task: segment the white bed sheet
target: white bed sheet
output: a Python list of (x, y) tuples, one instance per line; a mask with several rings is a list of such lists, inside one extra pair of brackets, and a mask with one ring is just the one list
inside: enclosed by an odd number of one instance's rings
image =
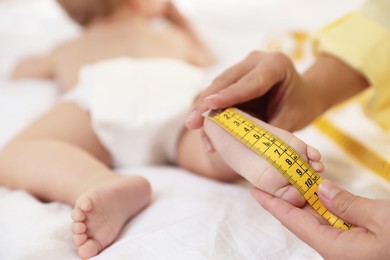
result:
[[(270, 259), (321, 259), (319, 255), (282, 226), (249, 196), (250, 185), (244, 182), (237, 184), (224, 184), (197, 176), (176, 167), (150, 167), (118, 169), (125, 174), (136, 173), (146, 177), (152, 184), (154, 195), (153, 203), (129, 223), (117, 241), (94, 259)], [(209, 73), (210, 79), (221, 70), (241, 59), (250, 51), (259, 47), (267, 36), (295, 28), (311, 30), (358, 6), (360, 0), (337, 1), (283, 0), (229, 0), (177, 0), (220, 61)], [(0, 147), (27, 124), (46, 111), (58, 98), (56, 86), (51, 81), (28, 80), (11, 83), (7, 78), (15, 62), (24, 55), (46, 50), (61, 40), (77, 35), (79, 29), (71, 23), (51, 0), (1, 0), (0, 8)], [(78, 259), (69, 231), (71, 207), (57, 202), (42, 203), (26, 192), (0, 187), (0, 259)], [(297, 134), (308, 143), (320, 149), (326, 168), (326, 176), (358, 194), (375, 198), (390, 198), (389, 184), (362, 167), (314, 128), (309, 127)], [(359, 110), (351, 110), (348, 115), (358, 118), (362, 116)], [(358, 125), (359, 119), (349, 124), (351, 130)]]

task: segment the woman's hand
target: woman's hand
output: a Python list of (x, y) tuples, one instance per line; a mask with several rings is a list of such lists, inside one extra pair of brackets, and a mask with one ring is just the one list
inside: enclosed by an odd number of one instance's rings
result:
[(322, 111), (320, 99), (313, 90), (296, 71), (293, 64), (288, 57), (279, 53), (266, 53), (257, 51), (252, 53), (241, 62), (227, 70), (214, 80), (212, 84), (200, 95), (194, 105), (192, 113), (186, 123), (187, 127), (191, 129), (195, 129), (201, 127), (203, 123), (202, 113), (209, 109), (221, 109), (239, 104), (243, 105), (242, 109), (246, 110), (272, 125), (292, 131), (303, 127), (313, 120)]
[(328, 181), (324, 181), (319, 186), (318, 193), (319, 197), (323, 203), (330, 211), (344, 220), (355, 225), (351, 230), (345, 231), (332, 227), (308, 205), (303, 208), (295, 207), (283, 200), (256, 189), (252, 191), (252, 195), (259, 203), (285, 226), (302, 240), (314, 249), (326, 259), (390, 259), (390, 249), (389, 245), (390, 237), (390, 200), (373, 200), (359, 197), (352, 194), (335, 186)]
[(209, 109), (220, 109), (232, 106), (237, 106), (273, 125), (289, 131), (294, 131), (304, 127), (331, 106), (352, 96), (361, 91), (368, 86), (367, 80), (346, 64), (332, 56), (323, 54), (319, 56), (313, 66), (306, 71), (302, 76), (297, 72), (291, 60), (283, 54), (277, 53), (266, 53), (257, 51), (252, 53), (241, 62), (227, 70), (214, 80), (211, 85), (199, 96), (194, 105), (192, 113), (187, 119), (186, 126), (190, 129), (198, 129), (204, 124), (201, 114)]

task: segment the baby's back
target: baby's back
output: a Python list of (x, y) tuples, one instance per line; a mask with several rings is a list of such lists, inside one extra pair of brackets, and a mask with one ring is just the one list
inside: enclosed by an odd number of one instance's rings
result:
[(157, 25), (152, 23), (144, 24), (123, 23), (116, 25), (102, 25), (99, 27), (92, 28), (79, 38), (73, 41), (67, 43), (57, 48), (54, 52), (52, 57), (54, 77), (57, 79), (63, 88), (69, 89), (76, 84), (79, 70), (82, 66), (104, 60), (125, 56), (137, 58), (146, 57), (168, 57), (188, 61), (190, 56), (192, 44), (186, 35), (179, 30), (172, 26), (164, 24)]

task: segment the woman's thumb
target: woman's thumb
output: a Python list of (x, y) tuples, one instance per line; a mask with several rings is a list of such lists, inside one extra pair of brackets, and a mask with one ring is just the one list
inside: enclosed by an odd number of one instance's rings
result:
[(328, 210), (337, 216), (345, 221), (358, 226), (365, 227), (372, 221), (371, 214), (375, 208), (375, 204), (372, 200), (360, 197), (338, 187), (332, 183), (326, 180), (324, 180), (319, 186), (318, 190), (318, 194), (320, 199)]

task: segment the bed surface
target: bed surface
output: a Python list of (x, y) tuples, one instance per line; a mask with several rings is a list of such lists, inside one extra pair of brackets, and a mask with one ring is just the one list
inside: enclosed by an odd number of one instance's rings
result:
[[(317, 253), (299, 240), (253, 200), (249, 193), (251, 186), (245, 182), (234, 184), (225, 184), (197, 176), (185, 170), (169, 166), (150, 166), (133, 168), (117, 169), (124, 174), (139, 174), (146, 177), (151, 183), (154, 195), (152, 204), (128, 223), (118, 240), (94, 259), (259, 259), (322, 259)], [(363, 1), (357, 0), (340, 1), (272, 0), (178, 0), (177, 3), (189, 17), (206, 42), (215, 53), (220, 62), (208, 72), (209, 81), (223, 69), (240, 60), (252, 50), (261, 47), (266, 38), (291, 30), (312, 30), (358, 6)], [(0, 0), (0, 121), (0, 148), (13, 136), (30, 122), (50, 108), (59, 96), (55, 85), (52, 81), (30, 80), (12, 82), (7, 78), (13, 66), (22, 56), (47, 50), (58, 42), (77, 35), (80, 30), (66, 18), (53, 0)], [(42, 203), (26, 192), (0, 187), (0, 259), (79, 259), (69, 230), (71, 207), (57, 202)], [(355, 193), (372, 198), (390, 198), (390, 184), (361, 165), (313, 126), (296, 133), (303, 140), (321, 151), (326, 169), (325, 176)], [(330, 115), (331, 120), (348, 132), (352, 132), (358, 127), (363, 130), (357, 135), (372, 136), (378, 144), (384, 140), (390, 140), (388, 134), (382, 132), (365, 117), (356, 103), (351, 103), (336, 113)], [(389, 159), (390, 149), (384, 146), (380, 149)], [(301, 70), (306, 65), (301, 63)]]

